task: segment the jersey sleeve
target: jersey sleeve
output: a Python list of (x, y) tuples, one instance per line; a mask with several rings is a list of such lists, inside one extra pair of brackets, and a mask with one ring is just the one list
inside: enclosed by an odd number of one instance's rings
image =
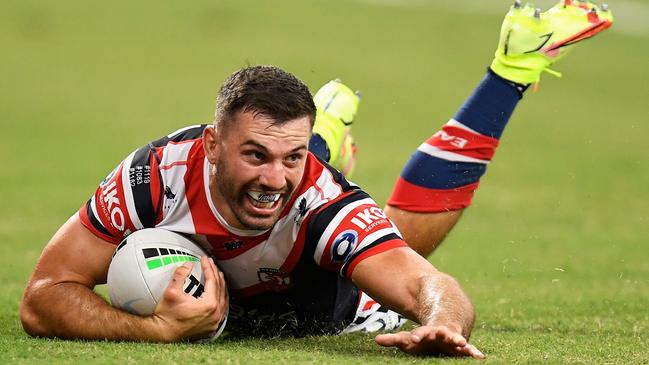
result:
[(306, 238), (309, 243), (315, 245), (314, 260), (321, 267), (339, 272), (341, 276), (350, 278), (355, 266), (363, 260), (377, 254), (394, 248), (407, 246), (396, 227), (368, 194), (359, 189), (344, 194), (315, 211), (310, 221)]
[(154, 227), (160, 215), (158, 211), (162, 195), (161, 181), (159, 176), (155, 148), (150, 144), (131, 153), (101, 182), (94, 194), (79, 211), (79, 214), (82, 224), (98, 237), (112, 243), (118, 243), (130, 233), (140, 229)]

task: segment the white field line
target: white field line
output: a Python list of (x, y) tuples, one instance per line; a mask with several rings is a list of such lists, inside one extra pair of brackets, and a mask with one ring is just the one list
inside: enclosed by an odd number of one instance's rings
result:
[[(501, 0), (495, 1), (491, 0), (487, 1), (483, 0), (356, 0), (356, 1), (373, 5), (380, 6), (404, 8), (418, 8), (441, 9), (459, 12), (464, 12), (479, 13), (493, 15), (504, 15), (508, 8), (509, 4), (514, 2)], [(599, 2), (607, 2), (612, 10), (615, 18), (615, 22), (611, 30), (615, 31), (622, 34), (641, 37), (649, 37), (649, 2), (642, 1), (622, 0), (609, 0), (607, 1), (599, 0)], [(533, 2), (543, 9), (547, 9), (557, 2), (550, 0), (538, 0)]]

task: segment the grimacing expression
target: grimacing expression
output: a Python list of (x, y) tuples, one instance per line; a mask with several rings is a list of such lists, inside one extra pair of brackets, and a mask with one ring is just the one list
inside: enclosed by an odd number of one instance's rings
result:
[[(216, 166), (216, 175), (210, 178), (210, 187), (213, 191), (213, 198), (215, 205), (220, 213), (230, 225), (242, 229), (265, 230), (271, 228), (278, 220), (303, 176), (311, 130), (310, 119), (306, 116), (275, 125), (269, 117), (252, 112), (239, 112), (234, 115), (234, 119), (216, 131), (212, 163)], [(210, 149), (210, 143), (206, 140), (206, 151)]]

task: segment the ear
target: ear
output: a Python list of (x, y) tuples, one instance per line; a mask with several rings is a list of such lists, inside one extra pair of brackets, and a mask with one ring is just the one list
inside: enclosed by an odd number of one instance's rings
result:
[(203, 142), (205, 154), (208, 160), (212, 164), (216, 164), (217, 160), (220, 139), (219, 138), (219, 133), (214, 125), (208, 125), (203, 132)]

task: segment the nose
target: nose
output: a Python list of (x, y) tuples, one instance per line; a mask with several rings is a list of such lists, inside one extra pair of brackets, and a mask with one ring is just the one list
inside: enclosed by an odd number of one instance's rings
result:
[(280, 191), (284, 189), (286, 185), (286, 172), (282, 163), (280, 162), (274, 162), (266, 165), (262, 171), (259, 177), (259, 182), (262, 187), (270, 191)]

